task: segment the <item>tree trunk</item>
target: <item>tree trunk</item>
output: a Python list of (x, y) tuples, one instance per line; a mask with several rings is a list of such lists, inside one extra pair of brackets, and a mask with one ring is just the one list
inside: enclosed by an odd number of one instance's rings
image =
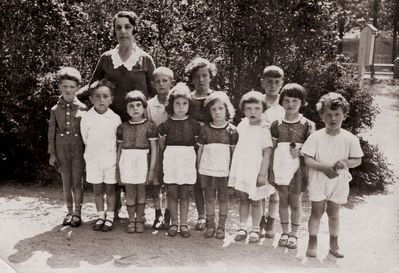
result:
[(396, 1), (394, 9), (395, 8), (393, 19), (393, 31), (392, 50), (392, 62), (396, 59), (397, 55), (397, 35), (398, 31), (399, 15), (399, 4), (398, 1)]

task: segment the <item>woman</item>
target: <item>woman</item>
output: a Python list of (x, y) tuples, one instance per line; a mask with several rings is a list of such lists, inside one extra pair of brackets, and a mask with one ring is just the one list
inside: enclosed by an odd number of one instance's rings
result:
[(124, 98), (127, 93), (132, 90), (140, 90), (147, 98), (155, 95), (150, 83), (153, 72), (155, 68), (154, 62), (151, 56), (137, 46), (134, 36), (138, 31), (138, 17), (134, 12), (122, 11), (116, 14), (113, 19), (113, 31), (114, 35), (118, 41), (118, 45), (114, 48), (102, 54), (90, 81), (90, 86), (94, 81), (106, 78), (116, 85), (113, 102), (111, 107), (115, 112), (121, 116), (122, 120), (127, 120), (128, 117), (124, 108)]

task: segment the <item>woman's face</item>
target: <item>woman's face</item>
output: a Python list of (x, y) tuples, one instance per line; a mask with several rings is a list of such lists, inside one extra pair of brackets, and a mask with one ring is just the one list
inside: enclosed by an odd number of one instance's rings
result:
[(192, 84), (193, 84), (196, 91), (201, 92), (207, 93), (209, 90), (210, 83), (211, 79), (211, 76), (208, 68), (206, 67), (202, 67), (197, 69), (192, 78)]
[(115, 21), (115, 33), (119, 44), (130, 44), (134, 42), (133, 29), (134, 31), (135, 26), (130, 23), (128, 18), (124, 17), (117, 17)]

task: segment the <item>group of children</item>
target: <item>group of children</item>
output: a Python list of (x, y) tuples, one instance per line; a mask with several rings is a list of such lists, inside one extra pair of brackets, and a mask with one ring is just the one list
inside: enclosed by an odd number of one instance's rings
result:
[[(61, 94), (59, 101), (51, 110), (49, 133), (50, 164), (58, 166), (62, 177), (64, 194), (68, 212), (62, 224), (76, 227), (81, 224), (82, 185), (81, 178), (86, 164), (86, 181), (93, 184), (98, 217), (93, 228), (97, 231), (111, 231), (115, 215), (115, 184), (122, 183), (126, 188), (126, 205), (129, 218), (127, 232), (144, 233), (145, 184), (153, 184), (157, 194), (163, 184), (167, 190), (167, 216), (161, 214), (158, 194), (153, 195), (156, 218), (153, 228), (166, 227), (169, 236), (176, 236), (180, 229), (180, 235), (185, 238), (191, 236), (187, 221), (189, 209), (190, 186), (194, 186), (196, 202), (204, 192), (206, 213), (198, 209), (199, 220), (196, 226), (197, 230), (205, 229), (205, 238), (225, 239), (225, 226), (228, 213), (228, 188), (233, 186), (239, 197), (239, 229), (233, 239), (240, 241), (248, 239), (250, 243), (258, 243), (261, 236), (274, 237), (274, 220), (279, 212), (282, 230), (278, 243), (280, 247), (296, 248), (301, 217), (301, 199), (303, 191), (308, 191), (312, 206), (309, 222), (309, 242), (306, 256), (315, 257), (317, 253), (317, 235), (321, 217), (327, 211), (330, 233), (330, 253), (337, 257), (343, 257), (338, 248), (339, 206), (347, 201), (351, 176), (348, 169), (359, 165), (363, 155), (358, 138), (340, 127), (349, 112), (349, 104), (342, 95), (332, 92), (321, 97), (316, 107), (326, 127), (316, 131), (314, 123), (300, 114), (300, 109), (306, 106), (307, 92), (301, 85), (295, 83), (283, 85), (284, 70), (276, 66), (265, 67), (261, 80), (264, 93), (251, 91), (243, 95), (238, 107), (245, 117), (236, 127), (231, 123), (236, 112), (226, 93), (209, 89), (209, 83), (216, 73), (214, 65), (204, 58), (194, 58), (188, 66), (189, 82), (195, 87), (193, 93), (185, 83), (174, 83), (173, 73), (169, 68), (159, 67), (154, 71), (152, 84), (158, 95), (148, 101), (141, 91), (133, 90), (126, 95), (125, 107), (130, 119), (124, 122), (108, 107), (112, 104), (114, 85), (106, 79), (94, 82), (89, 89), (92, 108), (86, 112), (86, 106), (79, 102), (75, 95), (81, 81), (79, 72), (72, 68), (63, 68), (59, 73), (59, 87)], [(219, 205), (218, 225), (215, 214), (216, 199)], [(247, 224), (251, 213), (252, 225), (248, 233)], [(268, 198), (269, 203), (267, 215), (264, 202)], [(106, 194), (107, 210), (103, 208)], [(168, 220), (161, 223), (162, 215)]]

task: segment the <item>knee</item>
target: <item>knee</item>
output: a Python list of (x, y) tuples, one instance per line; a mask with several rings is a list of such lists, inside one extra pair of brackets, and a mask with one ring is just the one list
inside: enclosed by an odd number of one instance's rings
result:
[(279, 201), (279, 197), (277, 193), (273, 194), (269, 197), (269, 204), (277, 204)]
[(189, 200), (189, 187), (184, 185), (185, 186), (181, 186), (180, 191), (179, 198), (183, 201)]
[(251, 200), (251, 206), (254, 208), (260, 208), (262, 203), (262, 201), (260, 200), (257, 201)]
[(219, 202), (223, 203), (228, 201), (228, 193), (227, 189), (225, 190), (226, 189), (221, 189), (218, 194), (218, 198)]

